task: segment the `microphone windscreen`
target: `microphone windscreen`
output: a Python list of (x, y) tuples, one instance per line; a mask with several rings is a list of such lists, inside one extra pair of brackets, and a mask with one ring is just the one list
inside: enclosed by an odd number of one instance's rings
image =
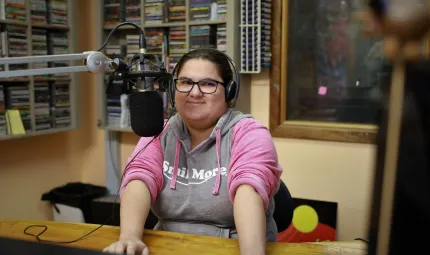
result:
[(135, 134), (141, 137), (151, 137), (159, 135), (163, 131), (164, 123), (164, 113), (163, 100), (161, 96), (158, 92), (154, 91), (146, 91), (142, 92), (134, 92), (129, 96), (130, 114), (131, 128)]

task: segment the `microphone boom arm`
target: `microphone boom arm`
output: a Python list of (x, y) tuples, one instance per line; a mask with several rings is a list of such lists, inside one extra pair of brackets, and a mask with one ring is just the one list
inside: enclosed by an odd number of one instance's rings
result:
[(102, 73), (106, 71), (115, 69), (112, 65), (113, 61), (102, 53), (97, 51), (90, 51), (79, 54), (70, 54), (50, 55), (36, 56), (14, 57), (10, 57), (0, 58), (0, 65), (7, 64), (19, 64), (28, 63), (47, 62), (62, 61), (83, 60), (83, 65), (77, 66), (59, 67), (31, 69), (7, 71), (0, 71), (0, 78), (6, 78), (27, 76), (51, 74), (62, 73), (87, 72), (96, 73)]

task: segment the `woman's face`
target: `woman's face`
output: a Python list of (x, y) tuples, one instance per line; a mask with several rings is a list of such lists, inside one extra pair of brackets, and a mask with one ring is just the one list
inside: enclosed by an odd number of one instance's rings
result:
[[(189, 93), (175, 91), (175, 101), (178, 112), (185, 121), (197, 128), (206, 128), (215, 124), (224, 113), (227, 107), (225, 100), (225, 89), (223, 85), (217, 84), (215, 92), (210, 94), (201, 93), (196, 83)], [(180, 82), (184, 86), (191, 86), (186, 84), (193, 84), (189, 81), (198, 82), (204, 80), (210, 81), (205, 86), (201, 86), (202, 91), (210, 91), (215, 89), (210, 86), (216, 84), (213, 81), (223, 82), (216, 65), (208, 60), (198, 59), (191, 59), (186, 61), (178, 74), (178, 79), (186, 82), (178, 81), (177, 85), (178, 87)]]

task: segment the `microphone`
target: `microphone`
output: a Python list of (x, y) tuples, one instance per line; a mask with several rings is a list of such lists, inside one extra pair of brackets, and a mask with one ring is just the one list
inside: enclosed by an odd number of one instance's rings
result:
[[(108, 68), (115, 70), (108, 77), (108, 91), (111, 84), (114, 80), (122, 81), (125, 88), (125, 93), (130, 95), (128, 97), (128, 104), (130, 111), (130, 116), (131, 128), (136, 135), (143, 137), (150, 137), (159, 135), (163, 131), (164, 125), (164, 106), (162, 97), (157, 91), (164, 92), (166, 88), (173, 78), (172, 74), (167, 72), (163, 63), (158, 63), (156, 56), (151, 54), (146, 54), (146, 43), (144, 29), (137, 25), (131, 22), (122, 22), (113, 29), (108, 35), (103, 45), (98, 51), (101, 51), (107, 44), (109, 39), (116, 30), (123, 26), (128, 25), (135, 27), (139, 32), (139, 53), (133, 56), (129, 64), (119, 58), (112, 60), (109, 59)], [(99, 59), (95, 59), (92, 64), (90, 70), (98, 67), (103, 62)], [(155, 92), (154, 87), (154, 81), (159, 82), (159, 88)], [(157, 64), (150, 63), (151, 59), (155, 59)], [(155, 70), (149, 66), (158, 68), (160, 70)], [(137, 68), (137, 71), (132, 70)], [(127, 100), (124, 100), (126, 105)], [(129, 94), (130, 91), (133, 93)]]
[(147, 137), (158, 136), (163, 131), (164, 123), (164, 113), (163, 100), (157, 91), (149, 90), (147, 91), (140, 91), (132, 93), (129, 97), (131, 127), (134, 133), (139, 136), (143, 137)]
[[(119, 80), (123, 81), (123, 86), (126, 86), (126, 91), (132, 91), (128, 98), (128, 103), (130, 114), (130, 122), (132, 130), (136, 135), (143, 137), (150, 137), (159, 135), (162, 131), (164, 126), (164, 103), (160, 94), (153, 89), (153, 84), (140, 88), (136, 86), (134, 89), (130, 86), (130, 80), (139, 80), (143, 83), (145, 83), (147, 78), (157, 77), (157, 80), (161, 80), (160, 83), (161, 91), (164, 91), (163, 87), (167, 85), (172, 78), (171, 74), (162, 69), (159, 71), (147, 71), (145, 70), (133, 72), (128, 71), (130, 66), (126, 65), (124, 69), (124, 62), (120, 59), (116, 59), (112, 62), (115, 67), (116, 71), (109, 76), (109, 84), (107, 90), (108, 92), (113, 80)], [(136, 81), (135, 84), (140, 84)]]
[[(129, 68), (120, 70), (116, 73), (114, 79), (118, 79), (123, 80), (126, 85), (130, 79), (135, 85), (134, 90), (129, 96), (130, 121), (133, 132), (137, 135), (143, 137), (149, 137), (158, 136), (163, 131), (164, 125), (164, 105), (162, 97), (159, 92), (154, 90), (154, 79), (160, 82), (159, 90), (164, 92), (164, 86), (172, 80), (172, 74), (168, 73), (163, 66), (163, 64), (157, 65), (150, 62), (151, 58), (156, 59), (154, 55), (146, 53), (146, 43), (143, 31), (142, 29), (139, 38), (139, 46), (140, 44), (139, 54), (137, 54), (132, 58), (132, 62), (129, 66)], [(134, 61), (139, 61), (137, 71), (130, 71)], [(159, 70), (154, 71), (150, 66), (156, 66)]]

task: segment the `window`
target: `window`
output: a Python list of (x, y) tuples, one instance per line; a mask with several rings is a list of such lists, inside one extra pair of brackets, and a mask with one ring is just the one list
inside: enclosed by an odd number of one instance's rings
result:
[(354, 20), (355, 0), (290, 0), (286, 1), (273, 0), (273, 32), (272, 36), (273, 60), (271, 83), (270, 128), (274, 137), (279, 137), (362, 143), (373, 143), (378, 129), (376, 115), (379, 93), (378, 86), (385, 75), (379, 71), (383, 58), (380, 50), (381, 42), (364, 36), (359, 30), (359, 24)]

